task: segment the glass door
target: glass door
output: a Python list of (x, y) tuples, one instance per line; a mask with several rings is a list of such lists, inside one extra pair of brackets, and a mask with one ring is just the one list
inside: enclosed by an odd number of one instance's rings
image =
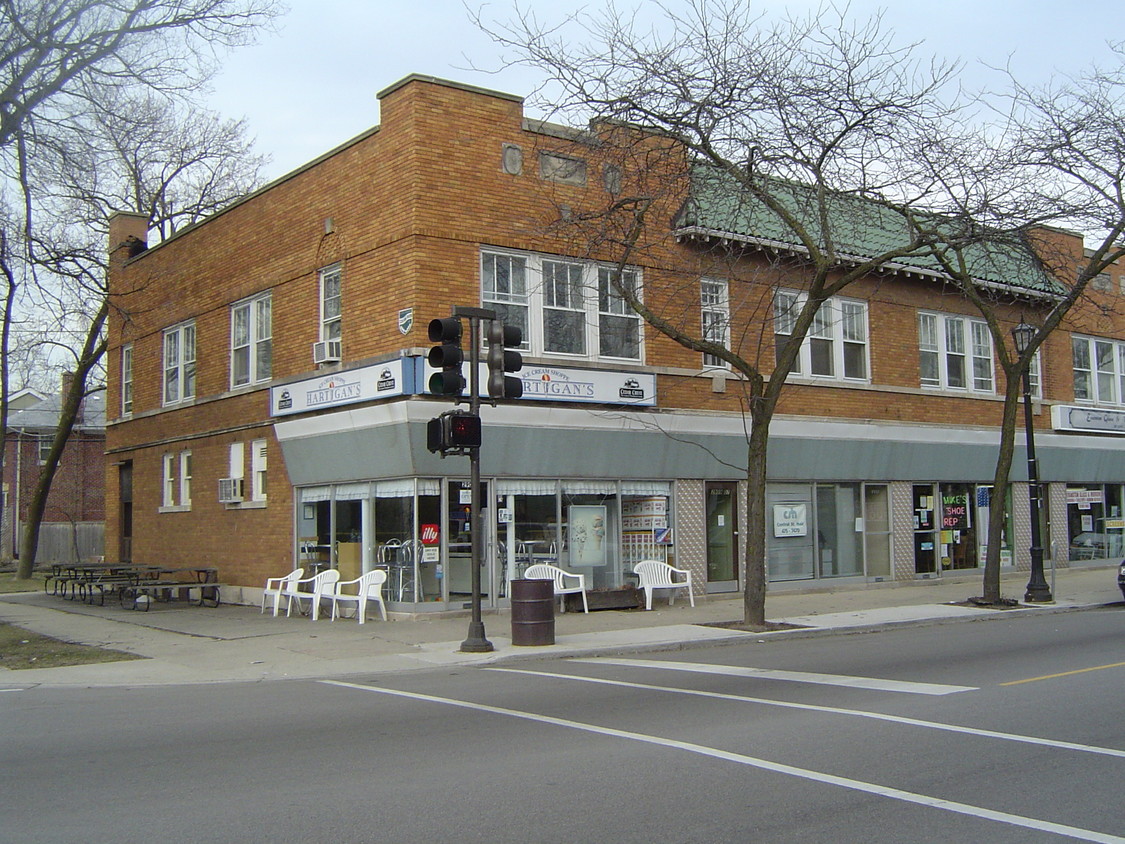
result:
[(739, 574), (738, 563), (737, 484), (730, 482), (710, 482), (705, 484), (706, 527), (707, 533), (707, 592), (728, 592), (737, 591)]
[[(446, 600), (456, 609), (459, 605), (468, 605), (472, 596), (472, 521), (471, 517), (472, 487), (470, 481), (448, 481), (446, 491), (446, 533), (448, 537), (443, 575)], [(480, 569), (482, 606), (495, 606), (498, 594), (497, 577), (494, 573), (491, 532), (491, 512), (488, 481), (482, 481), (479, 499), (482, 509), (480, 523), (482, 528)]]

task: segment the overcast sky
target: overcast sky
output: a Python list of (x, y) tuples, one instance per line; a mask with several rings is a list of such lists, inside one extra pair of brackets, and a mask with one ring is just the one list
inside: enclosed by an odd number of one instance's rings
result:
[[(246, 118), (258, 151), (274, 158), (266, 174), (273, 179), (299, 166), (380, 122), (375, 94), (410, 73), (432, 75), (519, 95), (528, 95), (538, 80), (527, 70), (511, 69), (488, 73), (470, 68), (499, 68), (499, 49), (469, 21), (462, 0), (287, 0), (291, 10), (280, 22), (277, 34), (263, 33), (260, 44), (236, 52), (226, 62), (209, 104), (227, 118)], [(1025, 81), (1042, 81), (1054, 71), (1075, 71), (1108, 56), (1107, 37), (1120, 37), (1108, 23), (1120, 16), (1120, 0), (1078, 0), (1062, 4), (1040, 0), (882, 0), (852, 0), (851, 15), (865, 19), (879, 9), (900, 43), (921, 41), (926, 52), (965, 61), (970, 83), (988, 75), (982, 64), (1001, 65), (1009, 61)], [(522, 0), (521, 7), (535, 9), (544, 20), (554, 20), (577, 8), (600, 8), (603, 3), (572, 0)], [(754, 9), (770, 14), (811, 8), (816, 2), (757, 2)], [(485, 17), (509, 17), (510, 0), (495, 0), (485, 9)], [(654, 7), (652, 0), (617, 0), (619, 8)], [(686, 5), (687, 0), (664, 0), (670, 6)]]

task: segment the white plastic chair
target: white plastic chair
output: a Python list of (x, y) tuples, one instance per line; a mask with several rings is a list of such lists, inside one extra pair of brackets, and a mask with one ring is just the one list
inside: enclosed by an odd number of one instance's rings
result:
[(691, 573), (686, 570), (677, 569), (666, 563), (654, 560), (644, 560), (635, 564), (634, 571), (639, 576), (639, 587), (645, 591), (646, 610), (651, 610), (652, 606), (653, 595), (656, 589), (666, 589), (671, 590), (669, 596), (669, 606), (673, 605), (676, 589), (686, 588), (692, 608), (694, 601)]
[[(302, 612), (300, 602), (304, 599), (311, 599), (310, 613), (311, 620), (318, 620), (320, 604), (323, 598), (330, 598), (340, 577), (339, 571), (335, 569), (329, 569), (315, 575), (314, 577), (292, 581), (284, 590), (283, 597), (288, 598), (287, 609), (287, 617), (290, 616), (294, 599), (296, 599), (299, 612)], [(306, 583), (311, 584), (311, 591), (300, 591), (300, 585)]]
[[(586, 592), (584, 575), (571, 573), (550, 564), (535, 564), (528, 567), (524, 574), (525, 579), (554, 580), (554, 594), (559, 597), (568, 594), (581, 594), (585, 613), (589, 613)], [(565, 612), (565, 597), (561, 597), (562, 612)], [(567, 586), (567, 579), (577, 582)]]
[[(378, 605), (382, 620), (386, 621), (386, 611), (382, 591), (384, 585), (387, 579), (387, 572), (381, 569), (374, 569), (353, 580), (336, 582), (332, 597), (332, 614), (330, 618), (334, 621), (338, 616), (338, 602), (355, 602), (357, 606), (356, 613), (359, 625), (365, 623), (366, 608), (368, 600), (375, 601)], [(344, 593), (343, 587), (356, 587), (355, 594)]]
[(265, 612), (267, 599), (271, 596), (273, 597), (273, 617), (278, 616), (280, 598), (289, 584), (300, 580), (304, 575), (304, 570), (301, 566), (283, 577), (268, 578), (262, 596), (262, 613)]

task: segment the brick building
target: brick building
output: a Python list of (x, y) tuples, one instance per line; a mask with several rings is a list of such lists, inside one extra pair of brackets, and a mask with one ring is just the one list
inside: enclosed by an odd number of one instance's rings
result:
[[(84, 401), (52, 482), (40, 534), (38, 561), (68, 561), (101, 554), (105, 506), (104, 493), (105, 393), (105, 389), (93, 391)], [(21, 391), (12, 397), (5, 441), (2, 549), (0, 557), (10, 559), (18, 558), (20, 538), (31, 498), (37, 485), (57, 428), (63, 394), (42, 397), (30, 391)]]
[[(338, 567), (345, 580), (379, 564), (391, 569), (387, 597), (399, 611), (461, 609), (470, 585), (468, 460), (428, 452), (425, 424), (450, 404), (427, 394), (427, 323), (458, 305), (489, 308), (525, 329), (524, 399), (483, 409), (484, 593), (487, 606), (505, 606), (509, 582), (533, 558), (584, 573), (592, 587), (620, 585), (637, 559), (656, 556), (690, 569), (708, 593), (739, 589), (738, 526), (744, 521), (745, 425), (738, 379), (722, 362), (684, 348), (643, 324), (614, 284), (622, 284), (716, 340), (772, 353), (786, 334), (785, 308), (802, 294), (786, 285), (785, 249), (731, 209), (674, 191), (659, 200), (663, 237), (622, 265), (612, 247), (578, 246), (565, 222), (621, 196), (636, 175), (608, 160), (597, 136), (525, 119), (519, 97), (413, 75), (382, 92), (380, 125), (207, 220), (147, 250), (144, 218), (120, 213), (111, 219), (111, 298), (107, 455), (107, 556), (149, 563), (210, 563), (251, 602), (263, 581), (299, 565)], [(1004, 387), (981, 318), (922, 261), (860, 282), (829, 302), (803, 349), (773, 427), (769, 465), (769, 577), (773, 583), (831, 580), (887, 581), (980, 574)], [(1049, 337), (1034, 373), (1042, 477), (1047, 482), (1046, 546), (1057, 564), (1118, 553), (1124, 531), (1125, 344), (1120, 331), (1093, 321)], [(1027, 485), (1016, 483), (1008, 509), (1003, 565), (1027, 567)], [(1041, 279), (1026, 276), (981, 279), (1013, 289), (1012, 325), (1044, 304)], [(1064, 249), (1081, 250), (1081, 238), (1056, 232)], [(1111, 277), (1103, 296), (1122, 295)]]

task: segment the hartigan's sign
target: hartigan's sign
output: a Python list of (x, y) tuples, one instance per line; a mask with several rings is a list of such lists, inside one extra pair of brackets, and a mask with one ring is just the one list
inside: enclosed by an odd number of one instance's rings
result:
[(405, 395), (402, 358), (392, 361), (356, 369), (323, 374), (313, 378), (271, 388), (271, 415), (276, 416), (288, 415), (361, 402)]
[(1109, 409), (1077, 406), (1056, 405), (1051, 408), (1053, 429), (1060, 431), (1077, 431), (1116, 434), (1125, 434), (1125, 411)]
[[(656, 406), (656, 375), (649, 373), (622, 372), (607, 370), (590, 370), (565, 367), (525, 365), (515, 376), (521, 379), (523, 386), (522, 400), (539, 401), (572, 402)], [(478, 390), (482, 397), (487, 397), (487, 366), (483, 363), (480, 368)], [(437, 371), (425, 362), (425, 370), (418, 383), (426, 384), (431, 374)], [(465, 373), (468, 378), (468, 366)]]

